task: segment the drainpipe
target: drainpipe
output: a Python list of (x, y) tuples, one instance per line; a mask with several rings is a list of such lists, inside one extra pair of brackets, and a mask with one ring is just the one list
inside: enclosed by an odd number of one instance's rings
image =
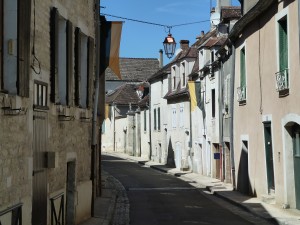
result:
[(150, 95), (149, 102), (149, 108), (148, 106), (149, 112), (149, 137), (150, 143), (149, 156), (149, 160), (151, 160), (152, 154), (152, 134), (151, 136), (152, 130), (151, 115), (151, 84), (149, 81), (149, 97)]
[(300, 57), (300, 1), (296, 1), (298, 2), (298, 29), (299, 35), (298, 33), (299, 41), (299, 59)]
[[(99, 2), (95, 1), (95, 12), (94, 16), (95, 20), (95, 37), (96, 41), (95, 46), (96, 61), (95, 70), (95, 92), (93, 108), (92, 123), (92, 130), (91, 161), (91, 169), (92, 191), (91, 215), (93, 218), (94, 214), (94, 203), (97, 191), (100, 196), (101, 190), (97, 189), (102, 185), (97, 185), (100, 180), (101, 181), (100, 177), (99, 176), (99, 180), (97, 183), (96, 174), (96, 165), (98, 165), (100, 169), (100, 160), (98, 164), (96, 159), (97, 143), (97, 137), (96, 139), (97, 131), (97, 111), (98, 107), (99, 87), (99, 60), (100, 50), (99, 46), (100, 40), (99, 32), (100, 28), (99, 14), (100, 6), (100, 0)], [(101, 174), (98, 175), (101, 176)]]
[(224, 161), (225, 158), (224, 153), (224, 148), (223, 131), (223, 125), (224, 127), (223, 120), (223, 107), (224, 109), (223, 100), (223, 91), (224, 71), (222, 59), (220, 61), (219, 81), (219, 138), (222, 148), (220, 152), (221, 156), (221, 162), (220, 175), (221, 181), (224, 181), (224, 171), (225, 173), (224, 166), (225, 162)]
[(232, 59), (231, 66), (231, 70), (230, 89), (230, 97), (231, 95), (230, 102), (230, 147), (231, 165), (231, 172), (233, 189), (236, 189), (235, 170), (234, 148), (234, 105), (234, 93), (235, 73), (235, 48), (233, 44), (232, 44), (231, 50), (232, 49), (231, 61)]

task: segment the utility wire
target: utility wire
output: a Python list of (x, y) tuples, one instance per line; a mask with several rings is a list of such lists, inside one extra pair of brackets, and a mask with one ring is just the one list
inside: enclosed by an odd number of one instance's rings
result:
[(128, 18), (126, 17), (117, 16), (109, 14), (101, 13), (100, 13), (101, 15), (117, 18), (126, 20), (131, 21), (153, 25), (164, 27), (170, 29), (174, 27), (176, 27), (188, 25), (194, 24), (207, 22), (211, 20), (207, 20), (192, 22), (187, 23), (172, 25), (167, 25), (156, 23), (140, 20)]

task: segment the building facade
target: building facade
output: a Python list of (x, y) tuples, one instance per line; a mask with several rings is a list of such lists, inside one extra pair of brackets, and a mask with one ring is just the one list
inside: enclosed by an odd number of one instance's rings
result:
[[(1, 113), (0, 117), (1, 131), (0, 139), (1, 151), (0, 156), (1, 160), (0, 211), (8, 209), (7, 213), (0, 217), (1, 223), (8, 223), (13, 218), (23, 224), (50, 224), (53, 213), (62, 215), (56, 219), (58, 223), (64, 221), (69, 224), (77, 224), (90, 217), (93, 198), (93, 181), (91, 180), (93, 155), (91, 150), (92, 126), (91, 122), (94, 90), (93, 83), (95, 76), (94, 70), (95, 38), (95, 1), (84, 2), (80, 1), (62, 1), (0, 0), (0, 41)], [(17, 216), (22, 212), (22, 217)]]

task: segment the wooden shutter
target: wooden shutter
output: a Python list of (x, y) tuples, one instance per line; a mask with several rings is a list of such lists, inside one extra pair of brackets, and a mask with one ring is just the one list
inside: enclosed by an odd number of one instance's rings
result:
[(81, 52), (81, 32), (79, 28), (77, 27), (76, 26), (75, 33), (75, 105), (78, 106), (80, 105), (80, 80), (81, 72), (80, 74), (81, 68), (81, 56), (80, 58)]
[(2, 51), (3, 45), (3, 9), (4, 5), (3, 4), (3, 0), (0, 0), (0, 88), (3, 89), (3, 49)]
[(91, 92), (93, 83), (94, 65), (94, 39), (90, 37), (88, 39), (88, 62), (87, 67), (88, 65), (87, 78), (87, 104), (86, 102), (87, 109), (92, 103), (92, 96)]
[(160, 130), (160, 107), (158, 107), (157, 111), (158, 109), (158, 130)]
[(156, 127), (156, 109), (154, 109), (154, 130), (158, 129)]
[(146, 109), (144, 111), (144, 131), (148, 130), (147, 129), (147, 122)]
[(215, 110), (216, 112), (215, 107), (215, 101), (216, 103), (215, 98), (215, 89), (213, 89), (211, 90), (212, 98), (211, 96), (212, 100), (212, 117), (215, 118)]
[(56, 101), (56, 78), (58, 67), (58, 17), (59, 17), (57, 8), (52, 8), (50, 18), (50, 67), (51, 65), (50, 74), (50, 81), (51, 85), (50, 92), (50, 98), (51, 102), (55, 103)]
[(69, 21), (67, 21), (67, 83), (66, 81), (67, 85), (67, 105), (72, 105), (72, 91), (73, 73), (73, 27), (71, 22)]
[(243, 87), (246, 85), (245, 67), (245, 48), (243, 48), (240, 52), (240, 86)]
[(18, 61), (17, 69), (18, 73), (17, 86), (19, 95), (25, 97), (29, 97), (29, 84), (30, 62), (30, 48), (31, 16), (31, 0), (19, 0), (18, 3), (18, 45), (17, 49)]
[(287, 22), (286, 18), (279, 21), (279, 52), (280, 60), (279, 58), (280, 63), (279, 67), (280, 71), (282, 71), (288, 68), (288, 45), (287, 28)]

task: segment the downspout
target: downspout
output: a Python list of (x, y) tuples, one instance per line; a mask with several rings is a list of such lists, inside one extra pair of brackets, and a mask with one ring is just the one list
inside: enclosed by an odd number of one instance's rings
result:
[[(91, 169), (92, 191), (91, 213), (92, 218), (94, 215), (94, 205), (96, 194), (96, 193), (100, 194), (101, 190), (98, 190), (99, 186), (102, 186), (100, 185), (95, 185), (98, 183), (96, 177), (96, 166), (98, 163), (99, 169), (100, 167), (100, 161), (96, 163), (97, 140), (96, 136), (97, 132), (97, 115), (98, 101), (99, 93), (98, 95), (99, 85), (99, 56), (100, 52), (99, 43), (99, 35), (100, 23), (99, 19), (100, 7), (100, 0), (98, 3), (97, 0), (95, 2), (95, 11), (94, 15), (95, 21), (95, 34), (96, 44), (95, 48), (96, 54), (95, 77), (95, 92), (93, 108), (92, 123), (92, 130), (91, 161)], [(99, 176), (101, 176), (100, 173)], [(101, 179), (98, 180), (101, 181)]]
[(223, 107), (224, 109), (223, 102), (223, 87), (224, 71), (222, 59), (220, 61), (219, 81), (219, 136), (220, 144), (222, 147), (221, 152), (220, 150), (221, 158), (221, 169), (220, 180), (223, 181), (225, 176), (224, 175), (225, 171), (224, 166), (225, 163), (224, 158), (225, 160), (224, 152), (225, 146), (223, 138), (223, 126), (224, 128), (223, 119)]
[(299, 41), (299, 60), (300, 58), (300, 1), (296, 1), (298, 2), (298, 29), (299, 35), (298, 33)]
[(149, 160), (151, 160), (152, 154), (152, 134), (151, 136), (152, 131), (151, 116), (151, 84), (149, 81), (149, 97), (150, 95), (149, 102), (149, 108), (148, 106), (149, 112), (149, 137), (150, 143), (149, 156)]
[(231, 166), (231, 172), (233, 189), (235, 190), (236, 188), (235, 169), (234, 149), (234, 106), (234, 93), (235, 73), (235, 48), (233, 44), (231, 48), (232, 54), (231, 61), (232, 59), (231, 66), (231, 70), (230, 89), (230, 97), (231, 95), (230, 102), (230, 148)]

